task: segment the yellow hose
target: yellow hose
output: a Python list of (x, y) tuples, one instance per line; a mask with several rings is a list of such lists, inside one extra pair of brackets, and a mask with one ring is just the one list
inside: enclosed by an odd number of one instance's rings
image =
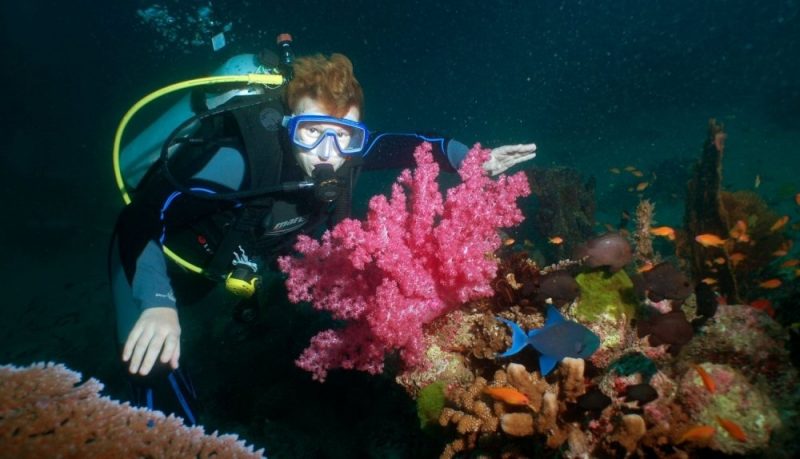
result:
[(285, 81), (282, 75), (248, 74), (246, 75), (230, 75), (206, 77), (183, 81), (164, 87), (149, 94), (138, 101), (125, 113), (116, 131), (113, 148), (113, 165), (116, 182), (126, 206), (131, 200), (126, 188), (120, 167), (120, 160), (119, 156), (122, 136), (131, 118), (143, 107), (159, 97), (184, 89), (193, 87), (214, 84), (237, 83), (257, 84), (279, 86)]

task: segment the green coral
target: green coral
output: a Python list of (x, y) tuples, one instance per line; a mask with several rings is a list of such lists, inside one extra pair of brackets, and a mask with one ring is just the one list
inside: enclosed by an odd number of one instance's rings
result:
[(634, 317), (638, 302), (634, 293), (632, 281), (624, 271), (621, 270), (611, 275), (604, 271), (594, 271), (579, 274), (576, 279), (581, 291), (580, 300), (574, 312), (576, 317), (579, 321), (594, 322), (604, 317), (612, 316), (616, 321), (624, 317), (628, 320)]
[(441, 380), (428, 385), (420, 390), (418, 397), (416, 401), (417, 407), (417, 413), (420, 420), (421, 426), (424, 429), (433, 424), (437, 424), (440, 415), (445, 405), (445, 384)]
[(658, 369), (653, 361), (638, 351), (623, 356), (615, 361), (610, 365), (609, 369), (614, 371), (621, 376), (625, 376), (637, 373), (641, 374), (645, 382), (649, 382), (651, 377), (657, 373)]

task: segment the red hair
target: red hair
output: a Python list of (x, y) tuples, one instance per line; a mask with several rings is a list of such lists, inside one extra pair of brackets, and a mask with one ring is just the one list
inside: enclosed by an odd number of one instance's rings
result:
[(294, 77), (287, 86), (286, 95), (286, 103), (291, 111), (295, 111), (300, 100), (306, 96), (317, 101), (333, 116), (344, 117), (352, 106), (358, 108), (359, 112), (363, 117), (363, 90), (354, 75), (352, 62), (342, 54), (334, 53), (328, 58), (320, 54), (296, 59), (293, 65)]

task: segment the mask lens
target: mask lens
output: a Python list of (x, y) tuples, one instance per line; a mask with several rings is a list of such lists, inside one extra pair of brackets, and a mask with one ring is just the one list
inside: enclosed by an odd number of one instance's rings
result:
[(356, 122), (351, 123), (336, 118), (322, 117), (315, 117), (311, 119), (300, 119), (295, 126), (292, 139), (293, 143), (305, 149), (311, 149), (318, 145), (325, 137), (331, 137), (335, 140), (340, 153), (344, 155), (350, 155), (360, 153), (364, 146), (366, 138), (366, 130)]

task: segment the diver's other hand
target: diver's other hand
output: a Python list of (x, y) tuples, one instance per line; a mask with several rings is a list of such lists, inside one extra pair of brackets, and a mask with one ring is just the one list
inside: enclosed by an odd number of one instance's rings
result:
[(492, 176), (500, 174), (509, 168), (519, 163), (535, 158), (536, 145), (532, 143), (528, 144), (506, 145), (492, 149), (490, 159), (483, 164), (483, 168)]
[(130, 361), (129, 372), (133, 374), (147, 375), (151, 371), (160, 353), (160, 362), (169, 363), (173, 369), (177, 368), (180, 355), (180, 336), (181, 332), (176, 309), (169, 307), (153, 307), (143, 311), (130, 333), (124, 346), (122, 358), (125, 362)]

